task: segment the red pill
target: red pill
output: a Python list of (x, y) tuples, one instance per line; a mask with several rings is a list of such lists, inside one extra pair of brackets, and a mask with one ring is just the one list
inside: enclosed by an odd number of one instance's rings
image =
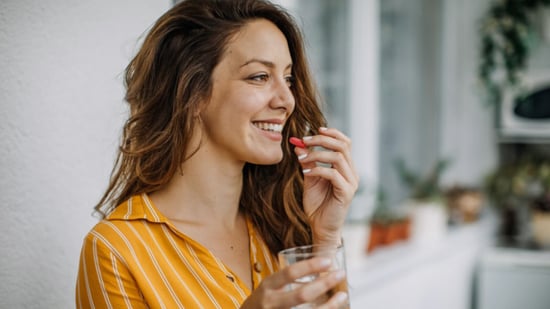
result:
[(304, 148), (306, 148), (306, 146), (302, 140), (298, 138), (294, 137), (291, 137), (289, 140), (289, 142), (297, 147)]

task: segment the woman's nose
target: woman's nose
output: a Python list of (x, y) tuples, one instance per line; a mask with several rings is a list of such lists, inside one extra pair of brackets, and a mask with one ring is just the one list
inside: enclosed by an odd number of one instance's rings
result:
[(294, 99), (294, 95), (286, 79), (277, 82), (275, 89), (274, 97), (272, 103), (274, 108), (284, 108), (291, 112), (294, 108), (295, 101)]

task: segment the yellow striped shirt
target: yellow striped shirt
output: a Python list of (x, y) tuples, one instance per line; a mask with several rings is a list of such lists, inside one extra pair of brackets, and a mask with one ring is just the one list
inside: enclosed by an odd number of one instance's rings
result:
[[(76, 308), (239, 308), (251, 291), (224, 263), (199, 243), (177, 230), (155, 207), (147, 195), (136, 195), (119, 206), (104, 220), (98, 223), (85, 238), (81, 253), (76, 289)], [(278, 267), (276, 260), (255, 230), (247, 218), (250, 244), (249, 248), (254, 288), (258, 286), (262, 279), (276, 271)]]

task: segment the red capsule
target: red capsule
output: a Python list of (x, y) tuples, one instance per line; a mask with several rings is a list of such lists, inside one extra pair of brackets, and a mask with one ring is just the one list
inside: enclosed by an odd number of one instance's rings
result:
[(298, 138), (294, 137), (291, 137), (289, 140), (289, 142), (297, 147), (304, 148), (306, 148), (306, 146), (302, 140)]

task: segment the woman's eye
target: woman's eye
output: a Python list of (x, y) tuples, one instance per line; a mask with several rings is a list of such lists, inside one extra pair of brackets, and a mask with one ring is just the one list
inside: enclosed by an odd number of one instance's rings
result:
[(287, 85), (289, 88), (293, 86), (295, 80), (294, 76), (290, 75), (286, 77), (285, 78)]
[(251, 79), (251, 80), (259, 82), (264, 82), (268, 80), (269, 76), (266, 74), (257, 74), (259, 75), (255, 75), (249, 78)]
[[(254, 76), (249, 77), (249, 80), (259, 83), (263, 83), (267, 82), (270, 78), (270, 75), (265, 73), (261, 73), (263, 74), (252, 75)], [(289, 88), (293, 85), (295, 80), (294, 76), (290, 75), (288, 75), (284, 77), (286, 84)]]

